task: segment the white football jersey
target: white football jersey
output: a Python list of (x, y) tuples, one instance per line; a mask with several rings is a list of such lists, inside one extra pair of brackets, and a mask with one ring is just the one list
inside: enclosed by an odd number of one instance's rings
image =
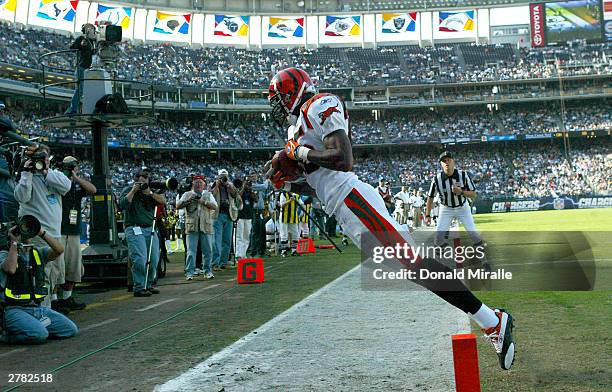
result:
[[(325, 151), (324, 138), (335, 131), (342, 130), (349, 135), (349, 129), (348, 114), (340, 98), (331, 94), (317, 94), (301, 106), (300, 115), (294, 128), (294, 138), (300, 144), (317, 151)], [(358, 178), (353, 172), (345, 172), (328, 169), (311, 164), (306, 164), (305, 174), (307, 183), (316, 191), (317, 196), (325, 206), (326, 213), (333, 214), (337, 208), (352, 189), (351, 183)]]

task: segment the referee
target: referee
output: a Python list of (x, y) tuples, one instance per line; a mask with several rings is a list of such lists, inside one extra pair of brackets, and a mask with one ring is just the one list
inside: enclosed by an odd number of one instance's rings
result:
[(463, 170), (459, 170), (455, 168), (455, 162), (452, 155), (449, 151), (444, 151), (439, 157), (439, 161), (441, 165), (442, 169), (432, 180), (428, 194), (426, 205), (426, 221), (429, 226), (431, 219), (431, 213), (434, 197), (438, 194), (440, 202), (439, 214), (437, 228), (436, 243), (446, 247), (446, 241), (448, 237), (448, 232), (453, 218), (457, 218), (464, 226), (475, 246), (481, 245), (482, 239), (476, 229), (470, 207), (467, 198), (474, 199), (476, 195), (475, 187), (467, 172)]

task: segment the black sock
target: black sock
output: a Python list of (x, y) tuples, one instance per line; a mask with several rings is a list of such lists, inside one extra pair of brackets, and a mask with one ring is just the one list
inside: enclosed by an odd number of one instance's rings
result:
[[(457, 279), (429, 279), (427, 280), (415, 280), (416, 283), (426, 288), (452, 305), (460, 309), (465, 313), (474, 314), (481, 308), (482, 302), (465, 286), (461, 280)], [(433, 259), (424, 259), (420, 266), (416, 269), (423, 268), (432, 272), (452, 272), (450, 268)]]

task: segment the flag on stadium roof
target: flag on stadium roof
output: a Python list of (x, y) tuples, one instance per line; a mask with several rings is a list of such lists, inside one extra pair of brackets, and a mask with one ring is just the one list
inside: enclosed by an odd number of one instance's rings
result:
[(156, 18), (153, 30), (155, 33), (171, 35), (189, 35), (192, 14), (178, 14), (159, 11), (156, 11)]
[(304, 17), (270, 17), (269, 20), (268, 37), (277, 38), (302, 38), (304, 35)]
[(100, 22), (109, 22), (113, 25), (120, 26), (125, 30), (129, 28), (131, 20), (132, 8), (128, 7), (115, 6), (109, 5), (98, 4), (95, 22), (97, 26)]
[(408, 13), (382, 13), (382, 33), (389, 34), (397, 34), (407, 32), (414, 32), (416, 29), (416, 24), (417, 12), (412, 12)]
[(249, 25), (249, 17), (247, 16), (219, 15), (215, 15), (214, 35), (220, 36), (241, 37), (245, 37), (248, 35)]
[(43, 19), (54, 21), (64, 21), (73, 22), (75, 19), (76, 11), (79, 1), (50, 0), (40, 0), (38, 10), (36, 16)]
[(361, 32), (361, 15), (352, 16), (348, 15), (346, 16), (326, 16), (325, 35), (328, 36), (359, 36)]

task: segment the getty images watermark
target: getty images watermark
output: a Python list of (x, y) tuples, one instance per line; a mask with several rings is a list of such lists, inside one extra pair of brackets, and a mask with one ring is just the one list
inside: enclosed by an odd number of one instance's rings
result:
[(372, 277), (376, 280), (392, 280), (396, 279), (405, 280), (447, 280), (458, 279), (463, 280), (467, 279), (512, 280), (512, 273), (502, 268), (492, 271), (486, 262), (481, 268), (469, 269), (458, 268), (445, 270), (436, 264), (429, 268), (421, 266), (420, 260), (435, 260), (442, 265), (448, 265), (444, 260), (453, 260), (458, 266), (469, 260), (476, 259), (486, 261), (485, 245), (473, 246), (436, 246), (423, 243), (412, 246), (405, 242), (387, 246), (373, 246), (372, 251), (372, 263), (381, 265), (386, 262), (399, 263), (405, 266), (396, 271), (385, 270), (382, 266), (372, 270)]
[[(443, 291), (456, 289), (456, 285), (448, 282), (460, 280), (469, 288), (475, 290), (524, 291), (584, 291), (610, 288), (605, 283), (611, 281), (611, 269), (597, 269), (598, 264), (606, 262), (593, 257), (593, 250), (608, 242), (609, 232), (506, 232), (491, 232), (481, 233), (483, 242), (474, 242), (465, 231), (450, 233), (441, 241), (433, 231), (417, 231), (410, 233), (366, 232), (361, 236), (362, 275), (362, 288), (368, 290), (418, 290), (424, 285)], [(597, 249), (596, 254), (605, 254)]]

